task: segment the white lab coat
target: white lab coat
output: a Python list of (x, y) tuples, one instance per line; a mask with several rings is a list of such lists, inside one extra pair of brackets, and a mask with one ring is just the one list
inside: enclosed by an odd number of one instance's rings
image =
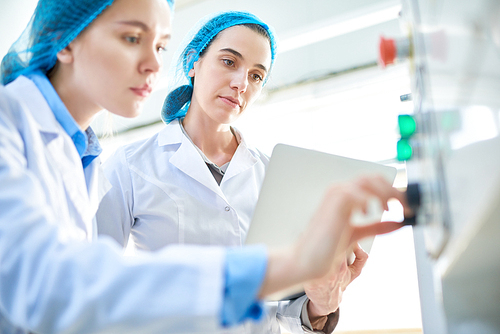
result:
[[(219, 186), (193, 143), (183, 134), (178, 120), (174, 120), (158, 133), (149, 138), (119, 148), (104, 164), (105, 175), (113, 186), (103, 199), (97, 214), (98, 233), (109, 235), (125, 247), (131, 233), (137, 249), (155, 251), (170, 244), (200, 244), (234, 246), (243, 246), (269, 160), (267, 156), (256, 149), (248, 146), (241, 134), (235, 129), (240, 143)], [(300, 318), (302, 306), (308, 299), (302, 298), (295, 302), (268, 303), (269, 309), (266, 321), (257, 324), (249, 323), (226, 332), (237, 333), (279, 333), (279, 324), (276, 317), (293, 333), (304, 333)]]
[(89, 243), (93, 233), (92, 218), (98, 205), (99, 195), (96, 185), (98, 164), (96, 159), (84, 174), (80, 158), (72, 141), (57, 121), (41, 93), (29, 79), (21, 77), (6, 87), (0, 86), (0, 328), (2, 334), (15, 332), (13, 324), (38, 333), (172, 333), (196, 331), (208, 332), (217, 327), (222, 301), (224, 276), (224, 252), (221, 248), (191, 247), (169, 247), (161, 252), (142, 254), (135, 259), (120, 256), (121, 250), (112, 240), (105, 238)]
[(161, 131), (150, 138), (120, 148), (104, 164), (106, 177), (113, 186), (103, 201), (98, 213), (99, 233), (110, 235), (121, 244), (125, 246), (131, 232), (138, 249), (154, 251), (170, 244), (200, 244), (234, 246), (243, 246), (269, 158), (257, 150), (248, 148), (243, 138), (237, 149), (219, 186), (210, 171), (193, 144), (182, 132), (178, 121), (174, 120)]

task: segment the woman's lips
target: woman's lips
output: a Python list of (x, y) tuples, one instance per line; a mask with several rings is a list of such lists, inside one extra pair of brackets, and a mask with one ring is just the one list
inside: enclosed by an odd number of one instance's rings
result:
[(229, 105), (233, 108), (240, 108), (240, 104), (238, 100), (234, 98), (227, 96), (222, 96), (220, 97), (222, 101)]
[(135, 94), (141, 97), (146, 97), (150, 95), (152, 91), (152, 88), (148, 85), (144, 85), (146, 86), (136, 87), (130, 88)]

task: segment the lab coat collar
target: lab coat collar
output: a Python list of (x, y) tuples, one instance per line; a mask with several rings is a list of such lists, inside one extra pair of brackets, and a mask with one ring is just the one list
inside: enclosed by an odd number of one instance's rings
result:
[[(24, 98), (20, 99), (26, 106), (28, 110), (35, 111), (47, 109), (50, 110), (49, 106), (45, 98), (33, 82), (24, 76), (21, 76), (6, 86), (8, 90), (16, 95), (20, 92), (30, 92), (30, 98), (28, 99)], [(42, 133), (49, 134), (48, 138), (53, 139), (59, 135), (61, 129), (53, 113), (37, 112), (31, 112), (32, 117), (35, 119), (38, 130)]]
[(235, 176), (253, 167), (258, 161), (256, 157), (251, 153), (243, 136), (239, 130), (233, 127), (235, 135), (239, 137), (239, 144), (235, 153), (221, 182), (221, 186), (230, 179)]
[(179, 146), (175, 153), (170, 157), (169, 162), (181, 171), (208, 188), (212, 190), (225, 199), (223, 194), (205, 163), (201, 158), (196, 148), (189, 139), (182, 132), (178, 119), (175, 119), (166, 126), (158, 135), (158, 146), (177, 145)]
[[(242, 135), (237, 129), (233, 128), (240, 140), (238, 147), (221, 182), (221, 186), (218, 185), (196, 148), (188, 138), (184, 136), (180, 128), (179, 120), (176, 119), (167, 125), (158, 135), (158, 146), (175, 145), (179, 145), (179, 147), (174, 155), (170, 158), (169, 162), (175, 166), (180, 170), (208, 188), (212, 190), (225, 199), (225, 197), (220, 188), (224, 185), (223, 184), (236, 175), (253, 167), (259, 161), (253, 155), (249, 149)], [(192, 157), (200, 157), (200, 159), (195, 159)]]
[[(30, 79), (37, 87), (40, 92), (44, 97), (49, 107), (52, 111), (56, 119), (73, 141), (81, 158), (88, 148), (88, 138), (87, 131), (83, 131), (74, 119), (64, 104), (45, 74), (38, 70), (27, 74), (26, 77)], [(90, 131), (90, 135), (94, 134)]]
[(178, 145), (176, 152), (170, 157), (169, 162), (185, 174), (216, 193), (226, 201), (225, 197), (205, 163), (190, 140), (182, 133), (178, 119), (176, 119), (171, 122), (163, 129), (158, 134), (158, 146), (160, 147), (170, 145)]
[(158, 134), (158, 146), (162, 146), (182, 143), (183, 136), (182, 132), (179, 127), (179, 121), (180, 120), (176, 119), (171, 122), (164, 127)]
[(89, 126), (86, 131), (82, 131), (67, 109), (46, 77), (37, 72), (33, 72), (29, 77), (21, 76), (7, 86), (14, 92), (31, 91), (30, 99), (23, 99), (29, 110), (35, 110), (50, 109), (52, 113), (33, 112), (32, 115), (36, 121), (39, 131), (45, 138), (47, 142), (57, 137), (60, 133), (60, 129), (57, 122), (70, 137), (74, 144), (82, 161), (83, 168), (87, 167), (102, 151), (98, 138)]

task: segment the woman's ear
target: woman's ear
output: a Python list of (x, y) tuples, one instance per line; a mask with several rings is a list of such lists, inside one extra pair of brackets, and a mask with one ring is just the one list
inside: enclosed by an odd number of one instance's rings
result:
[(63, 49), (57, 53), (57, 58), (60, 63), (67, 64), (72, 63), (74, 59), (73, 51), (72, 47), (72, 43), (69, 44)]
[(188, 77), (189, 76), (193, 78), (195, 77), (195, 72), (196, 74), (197, 69), (200, 65), (202, 62), (202, 58), (201, 58), (194, 62), (192, 67), (188, 73)]
[(192, 49), (188, 51), (186, 55), (186, 63), (190, 63), (193, 62), (193, 65), (191, 69), (189, 71), (187, 76), (194, 77), (195, 73), (195, 72), (194, 68), (198, 60), (197, 54), (195, 50), (193, 49)]

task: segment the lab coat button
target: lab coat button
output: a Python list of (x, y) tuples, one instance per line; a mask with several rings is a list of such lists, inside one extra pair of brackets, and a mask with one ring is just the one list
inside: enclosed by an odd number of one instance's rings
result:
[(225, 209), (225, 211), (230, 211), (230, 207), (228, 206), (226, 206)]

